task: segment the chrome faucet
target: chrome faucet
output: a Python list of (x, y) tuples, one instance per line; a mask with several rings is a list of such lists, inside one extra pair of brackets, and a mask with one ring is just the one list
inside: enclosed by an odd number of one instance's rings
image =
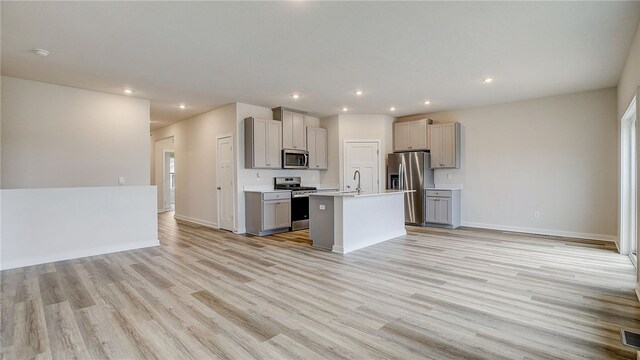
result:
[(357, 190), (358, 194), (361, 194), (361, 182), (359, 169), (354, 172), (353, 180), (356, 180), (356, 174), (358, 178), (358, 182), (356, 190)]

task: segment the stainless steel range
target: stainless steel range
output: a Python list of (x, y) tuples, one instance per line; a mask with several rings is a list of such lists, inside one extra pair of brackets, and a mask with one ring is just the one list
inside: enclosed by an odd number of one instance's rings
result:
[(309, 227), (309, 194), (317, 192), (316, 187), (307, 187), (301, 186), (301, 177), (276, 177), (274, 180), (274, 189), (281, 190), (291, 190), (291, 195), (292, 199), (291, 204), (291, 222), (293, 231), (297, 230), (306, 229)]

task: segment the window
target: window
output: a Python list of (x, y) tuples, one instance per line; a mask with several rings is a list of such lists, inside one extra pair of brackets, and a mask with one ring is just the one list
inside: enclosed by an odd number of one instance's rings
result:
[(174, 156), (172, 153), (169, 159), (169, 165), (170, 189), (175, 189), (175, 163)]

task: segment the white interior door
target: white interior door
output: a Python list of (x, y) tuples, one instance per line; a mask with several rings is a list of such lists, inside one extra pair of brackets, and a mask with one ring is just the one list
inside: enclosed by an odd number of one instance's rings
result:
[(379, 191), (379, 144), (376, 142), (352, 142), (346, 141), (345, 146), (344, 181), (346, 191), (355, 191), (358, 185), (357, 176), (354, 180), (355, 171), (359, 171), (362, 191), (368, 193)]
[(233, 186), (233, 149), (231, 136), (217, 139), (217, 172), (218, 216), (218, 226), (222, 229), (233, 231), (234, 226), (233, 211), (234, 213), (233, 198), (234, 193)]

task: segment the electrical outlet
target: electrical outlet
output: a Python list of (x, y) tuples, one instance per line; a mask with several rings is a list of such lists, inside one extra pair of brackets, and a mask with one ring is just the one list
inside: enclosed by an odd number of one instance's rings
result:
[(448, 180), (452, 180), (452, 174), (450, 173), (448, 174), (447, 175)]
[(535, 210), (533, 214), (534, 218), (539, 219), (540, 217), (540, 211), (536, 210)]
[(124, 185), (125, 183), (125, 177), (121, 176), (118, 179), (118, 184), (120, 185)]
[(320, 206), (319, 204), (319, 210), (325, 210), (325, 205), (321, 204)]

